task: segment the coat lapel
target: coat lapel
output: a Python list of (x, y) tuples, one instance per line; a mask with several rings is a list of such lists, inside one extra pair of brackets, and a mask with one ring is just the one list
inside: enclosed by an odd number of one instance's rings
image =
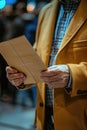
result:
[(66, 46), (75, 35), (84, 23), (86, 21), (87, 17), (87, 0), (81, 0), (81, 2), (78, 8), (78, 9), (72, 19), (69, 26), (67, 31), (63, 39), (62, 44), (60, 47), (60, 51), (59, 49), (58, 54), (60, 53), (62, 49)]

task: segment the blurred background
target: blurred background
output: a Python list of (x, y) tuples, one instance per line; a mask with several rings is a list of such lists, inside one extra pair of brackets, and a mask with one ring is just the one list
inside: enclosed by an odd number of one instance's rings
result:
[[(35, 130), (36, 126), (35, 125), (35, 112), (37, 93), (37, 87), (35, 86), (27, 90), (17, 90), (14, 86), (10, 84), (6, 77), (6, 74), (5, 69), (7, 65), (7, 64), (3, 57), (0, 54), (0, 130)], [(26, 37), (30, 42), (32, 47), (35, 41), (36, 30), (38, 21), (38, 16), (42, 8), (48, 4), (52, 0), (0, 0), (0, 43), (7, 40), (23, 35), (27, 36)]]

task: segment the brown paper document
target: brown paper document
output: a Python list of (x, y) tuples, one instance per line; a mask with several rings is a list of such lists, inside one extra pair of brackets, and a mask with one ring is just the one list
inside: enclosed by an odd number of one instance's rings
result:
[(38, 55), (35, 51), (32, 46), (25, 37), (26, 36), (20, 36), (22, 37), (18, 37), (4, 42), (0, 43), (0, 52), (1, 54), (7, 62), (8, 64), (9, 65), (15, 68), (21, 72), (23, 72), (25, 74), (27, 78), (26, 78), (24, 83), (27, 84), (33, 84), (37, 83), (41, 81), (40, 76), (40, 72), (46, 69), (46, 67), (39, 56)]

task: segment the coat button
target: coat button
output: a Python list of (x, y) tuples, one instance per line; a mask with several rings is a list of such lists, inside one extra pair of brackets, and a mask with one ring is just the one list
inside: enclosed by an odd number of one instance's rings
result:
[(43, 107), (43, 102), (40, 102), (39, 106), (40, 104), (40, 107)]

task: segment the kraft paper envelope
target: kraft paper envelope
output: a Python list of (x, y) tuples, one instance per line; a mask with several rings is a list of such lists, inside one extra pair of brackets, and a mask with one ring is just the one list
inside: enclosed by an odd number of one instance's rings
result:
[(1, 54), (7, 62), (8, 64), (9, 65), (15, 68), (21, 72), (23, 72), (26, 76), (28, 78), (26, 78), (24, 83), (27, 84), (33, 84), (37, 83), (41, 81), (40, 76), (40, 72), (47, 69), (46, 68), (46, 67), (38, 55), (35, 51), (32, 46), (29, 42), (25, 37), (26, 36), (21, 36), (16, 38), (0, 43), (0, 52)]

